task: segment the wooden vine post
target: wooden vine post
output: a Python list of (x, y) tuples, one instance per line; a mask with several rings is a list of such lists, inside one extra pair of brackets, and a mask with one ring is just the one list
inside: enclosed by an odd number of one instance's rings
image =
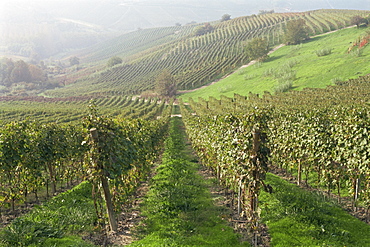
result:
[(257, 246), (259, 241), (258, 238), (260, 233), (258, 209), (258, 198), (261, 187), (265, 186), (264, 181), (266, 175), (267, 169), (267, 155), (266, 151), (263, 146), (264, 138), (259, 127), (255, 127), (252, 132), (253, 141), (252, 148), (250, 152), (249, 165), (249, 173), (248, 177), (249, 182), (248, 186), (247, 203), (247, 216), (250, 223), (251, 230), (253, 234), (253, 241), (255, 246)]
[(302, 177), (302, 164), (301, 159), (298, 159), (298, 176), (297, 181), (298, 179), (297, 184), (300, 185), (301, 185)]
[[(95, 164), (95, 166), (99, 175), (98, 175), (101, 182), (104, 194), (104, 198), (105, 200), (110, 227), (112, 231), (116, 231), (117, 229), (117, 222), (115, 218), (114, 209), (114, 207), (112, 201), (112, 197), (110, 192), (109, 183), (107, 177), (107, 175), (102, 164)], [(96, 147), (99, 147), (99, 140), (98, 132), (96, 128), (92, 128), (91, 130), (90, 128), (90, 135), (92, 140)], [(97, 159), (94, 159), (94, 162), (97, 162)], [(98, 148), (97, 152), (99, 153), (99, 148)]]
[(249, 187), (249, 194), (250, 200), (249, 204), (250, 210), (252, 215), (254, 215), (256, 210), (257, 210), (258, 204), (258, 194), (260, 186), (260, 181), (261, 179), (259, 169), (261, 169), (259, 166), (258, 157), (260, 146), (260, 141), (261, 143), (260, 136), (261, 132), (257, 129), (256, 129), (252, 132), (253, 136), (253, 145), (251, 154), (250, 159), (251, 157), (251, 165), (252, 179), (251, 183)]

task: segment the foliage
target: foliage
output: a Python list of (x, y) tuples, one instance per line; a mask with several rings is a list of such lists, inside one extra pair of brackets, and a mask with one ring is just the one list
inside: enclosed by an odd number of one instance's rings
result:
[[(1, 120), (5, 123), (27, 119), (39, 122), (43, 124), (52, 122), (63, 123), (78, 124), (81, 119), (86, 116), (87, 112), (86, 107), (89, 104), (91, 97), (48, 98), (42, 97), (4, 96), (0, 98), (0, 112)], [(114, 96), (99, 97), (95, 99), (96, 105), (98, 105), (100, 113), (114, 117), (135, 119), (140, 118), (146, 120), (154, 120), (167, 114), (167, 110), (172, 107), (165, 104), (165, 102), (155, 98), (149, 100), (137, 98), (133, 99), (129, 96), (122, 96), (118, 95)]]
[(262, 38), (257, 37), (248, 42), (245, 48), (246, 52), (246, 56), (247, 56), (249, 60), (253, 60), (257, 59), (260, 61), (261, 61), (265, 60), (268, 53), (270, 49), (269, 48), (269, 44), (267, 40)]
[(113, 57), (112, 57), (108, 60), (107, 65), (108, 67), (112, 67), (118, 64), (120, 64), (124, 61), (120, 58), (121, 57), (115, 56)]
[[(92, 103), (90, 106), (90, 114), (85, 120), (84, 127), (89, 131), (94, 128), (97, 130), (97, 137), (89, 136), (90, 141), (96, 143), (89, 143), (91, 155), (88, 160), (91, 160), (90, 168), (92, 172), (91, 176), (102, 175), (111, 179), (115, 179), (131, 168), (131, 164), (136, 157), (136, 151), (133, 146), (133, 144), (125, 129), (124, 129), (112, 119), (104, 116), (98, 116), (97, 109)], [(95, 155), (94, 152), (98, 152)]]
[(273, 10), (259, 10), (258, 16), (259, 15), (272, 14), (276, 12)]
[(197, 36), (201, 36), (213, 31), (214, 29), (214, 28), (210, 23), (206, 23), (202, 26), (197, 26), (194, 31), (194, 35)]
[(23, 82), (42, 82), (47, 80), (46, 74), (44, 70), (39, 66), (32, 64), (27, 63), (22, 60), (15, 61), (14, 63), (12, 59), (4, 58), (0, 61), (0, 85), (10, 86), (12, 84)]
[(101, 45), (90, 49), (83, 54), (84, 61), (90, 62), (104, 60), (104, 64), (112, 56), (125, 57), (125, 66), (115, 66), (106, 71), (106, 66), (100, 71), (103, 66), (97, 66), (88, 70), (80, 71), (73, 76), (75, 83), (68, 87), (48, 91), (46, 95), (54, 97), (64, 97), (85, 94), (111, 94), (115, 92), (132, 95), (136, 95), (154, 88), (155, 79), (162, 70), (168, 69), (178, 82), (177, 88), (183, 90), (193, 89), (202, 86), (222, 77), (231, 71), (249, 62), (246, 56), (244, 48), (246, 42), (256, 37), (263, 37), (268, 40), (270, 47), (282, 43), (282, 32), (286, 22), (293, 19), (305, 19), (310, 35), (319, 34), (349, 26), (349, 20), (353, 15), (366, 14), (366, 11), (342, 10), (317, 10), (303, 13), (286, 13), (239, 17), (226, 22), (218, 22), (210, 23), (215, 29), (206, 35), (194, 36), (195, 25), (185, 25), (181, 27), (172, 27), (143, 30), (124, 35)]
[[(266, 71), (277, 71), (284, 64), (291, 60), (297, 61), (292, 70), (296, 72), (296, 77), (293, 82), (293, 90), (302, 90), (305, 88), (323, 88), (332, 85), (332, 79), (340, 77), (343, 81), (365, 75), (370, 73), (370, 68), (363, 66), (369, 58), (369, 46), (367, 45), (360, 49), (354, 49), (347, 55), (348, 45), (358, 42), (357, 37), (367, 36), (362, 29), (353, 28), (349, 28), (311, 39), (310, 41), (296, 46), (284, 46), (274, 52), (259, 66), (250, 66), (243, 69), (247, 75), (255, 75), (246, 80), (246, 76), (235, 73), (206, 88), (202, 88), (196, 91), (180, 95), (185, 102), (190, 97), (196, 99), (199, 97), (206, 99), (210, 96), (220, 99), (221, 94), (232, 98), (234, 93), (246, 95), (250, 92), (261, 95), (266, 91), (273, 93), (276, 85), (277, 85), (275, 76), (264, 76)], [(333, 49), (331, 55), (321, 57), (317, 57), (315, 51), (326, 46)], [(228, 91), (220, 93), (219, 88), (225, 88), (230, 87)]]
[(221, 22), (222, 22), (226, 21), (231, 20), (231, 15), (229, 14), (224, 14), (221, 18)]
[(87, 232), (92, 231), (93, 226), (97, 219), (94, 213), (94, 208), (91, 196), (91, 184), (84, 182), (79, 185), (70, 191), (60, 194), (52, 199), (44, 205), (33, 209), (31, 213), (16, 219), (11, 224), (0, 231), (0, 246), (48, 246), (52, 241), (60, 243), (69, 241), (74, 246), (93, 246), (82, 241), (80, 237), (69, 237), (68, 234), (78, 234), (82, 232)]
[(165, 70), (161, 72), (156, 79), (155, 84), (155, 90), (158, 95), (162, 97), (174, 97), (176, 94), (176, 81), (174, 77), (172, 76), (168, 70)]
[(144, 204), (144, 214), (148, 217), (143, 221), (142, 230), (139, 235), (140, 239), (129, 246), (160, 246), (164, 245), (173, 246), (249, 246), (248, 243), (240, 244), (231, 227), (227, 226), (220, 218), (219, 216), (223, 209), (214, 206), (213, 201), (206, 189), (205, 181), (197, 173), (199, 166), (197, 163), (189, 161), (191, 157), (189, 157), (184, 138), (185, 138), (184, 128), (181, 118), (171, 118), (169, 130), (169, 135), (165, 142), (165, 149), (162, 158), (162, 162), (156, 169), (156, 174), (153, 178), (149, 192)]
[(70, 66), (79, 65), (80, 63), (80, 59), (78, 57), (74, 56), (72, 57), (70, 57), (69, 60)]
[[(112, 181), (113, 201), (116, 207), (126, 200), (129, 195), (136, 187), (140, 180), (148, 174), (150, 166), (159, 150), (162, 138), (166, 129), (166, 122), (171, 109), (163, 110), (163, 118), (157, 121), (131, 120), (120, 120), (120, 124), (116, 121), (92, 114), (86, 121), (85, 128), (99, 128), (99, 135), (102, 139), (96, 143), (87, 143), (82, 129), (73, 125), (58, 125), (54, 123), (42, 124), (30, 121), (12, 122), (3, 125), (0, 134), (0, 181), (2, 185), (1, 190), (0, 204), (1, 210), (8, 208), (15, 209), (15, 205), (27, 202), (27, 197), (31, 192), (35, 194), (37, 200), (37, 192), (45, 186), (50, 189), (53, 195), (56, 191), (56, 183), (65, 181), (68, 185), (70, 181), (84, 177), (90, 178), (93, 183), (102, 173)], [(26, 229), (33, 236), (24, 238), (37, 242), (40, 236), (44, 240), (47, 236), (36, 234), (46, 231), (50, 238), (55, 232), (59, 232), (62, 224), (63, 231), (71, 226), (67, 224), (73, 224), (74, 220), (61, 215), (72, 208), (57, 204), (58, 216), (54, 211), (50, 220), (54, 221), (54, 216), (62, 218), (69, 222), (63, 222), (55, 228), (42, 228), (46, 223), (35, 224), (27, 220), (19, 223), (20, 230), (12, 235), (7, 233), (12, 239), (16, 234), (23, 238), (19, 231)], [(80, 203), (90, 213), (99, 218), (100, 224), (103, 218), (102, 214), (95, 215), (94, 211)], [(83, 155), (90, 158), (82, 168)], [(54, 206), (54, 199), (47, 204), (49, 208)], [(83, 229), (89, 226), (78, 225), (77, 229)], [(70, 216), (77, 220), (77, 216), (70, 212)], [(72, 225), (71, 233), (76, 231)], [(82, 192), (87, 196), (92, 193)], [(64, 197), (61, 202), (68, 201)], [(93, 190), (96, 196), (96, 186)]]
[(354, 15), (351, 19), (351, 23), (352, 25), (356, 25), (358, 29), (361, 25), (367, 25), (369, 20), (361, 16), (357, 15), (355, 17)]
[(315, 52), (318, 57), (330, 55), (331, 54), (333, 49), (331, 48), (323, 48), (325, 49), (317, 50)]
[(292, 20), (287, 22), (286, 27), (284, 33), (284, 43), (290, 45), (296, 45), (309, 38), (308, 27), (305, 20), (303, 19), (299, 19), (295, 20)]
[(271, 245), (276, 246), (365, 246), (370, 243), (370, 227), (365, 223), (351, 216), (343, 210), (336, 204), (325, 199), (324, 196), (316, 192), (310, 192), (300, 188), (295, 185), (283, 180), (276, 176), (271, 174), (267, 174), (267, 181), (274, 189), (274, 193), (270, 193), (262, 192), (261, 196), (262, 220), (267, 224), (271, 238)]
[[(269, 113), (269, 109), (255, 109), (243, 114), (230, 114), (227, 108), (218, 108), (222, 111), (214, 112), (210, 109), (210, 103), (204, 101), (196, 104), (192, 101), (191, 106), (196, 113), (196, 117), (191, 114), (181, 104), (184, 119), (188, 135), (192, 142), (193, 148), (195, 149), (203, 164), (211, 168), (215, 174), (221, 185), (225, 186), (235, 192), (238, 196), (239, 213), (244, 216), (248, 223), (248, 230), (254, 234), (258, 234), (259, 229), (258, 224), (258, 198), (260, 191), (265, 185), (264, 181), (270, 152), (267, 146), (267, 125)], [(229, 101), (229, 107), (233, 104)]]
[[(87, 175), (89, 180), (93, 185), (93, 196), (95, 209), (102, 224), (105, 224), (107, 218), (112, 231), (117, 231), (117, 223), (115, 217), (115, 208), (119, 208), (120, 203), (126, 201), (128, 196), (136, 187), (141, 179), (146, 176), (150, 170), (150, 166), (158, 153), (159, 149), (167, 123), (167, 116), (160, 121), (152, 122), (141, 120), (114, 120), (109, 117), (99, 116), (95, 106), (91, 103), (90, 108), (90, 114), (85, 118), (84, 125), (86, 135), (84, 145), (88, 146), (89, 150), (86, 154), (85, 165), (88, 171)], [(100, 195), (104, 195), (103, 202), (108, 214), (103, 214), (102, 199)]]
[[(203, 162), (211, 166), (224, 185), (232, 189), (236, 192), (238, 188), (237, 179), (241, 171), (249, 166), (237, 164), (243, 160), (243, 150), (247, 150), (252, 145), (247, 141), (250, 137), (247, 125), (238, 124), (244, 121), (256, 123), (256, 120), (248, 121), (248, 117), (254, 116), (254, 112), (272, 105), (274, 108), (269, 111), (266, 123), (269, 129), (266, 133), (268, 142), (265, 146), (271, 152), (269, 158), (270, 164), (293, 174), (298, 184), (314, 186), (326, 190), (329, 197), (334, 193), (340, 197), (347, 194), (351, 198), (354, 212), (359, 205), (369, 209), (370, 201), (369, 164), (370, 150), (367, 144), (369, 137), (369, 118), (370, 110), (366, 99), (370, 89), (369, 75), (355, 80), (339, 83), (343, 86), (329, 87), (325, 89), (307, 89), (303, 91), (292, 91), (283, 95), (279, 94), (273, 96), (267, 93), (262, 97), (250, 93), (247, 97), (235, 94), (233, 99), (222, 96), (218, 99), (211, 97), (207, 101), (199, 97), (198, 102), (189, 99), (191, 110), (183, 108), (182, 113), (187, 125), (187, 130), (195, 148)], [(304, 235), (300, 230), (308, 232), (315, 240), (335, 245), (341, 241), (350, 242), (361, 238), (349, 236), (358, 233), (348, 228), (340, 234), (342, 226), (332, 228), (331, 226), (338, 226), (336, 217), (343, 219), (345, 225), (350, 222), (367, 231), (366, 224), (359, 222), (348, 216), (342, 216), (343, 210), (335, 210), (334, 217), (329, 218), (327, 213), (317, 214), (318, 217), (312, 216), (313, 209), (317, 210), (320, 207), (313, 198), (311, 203), (308, 195), (293, 196), (291, 188), (285, 189), (290, 192), (280, 194), (280, 188), (272, 183), (273, 195), (282, 196), (281, 200), (287, 199), (285, 208), (279, 209), (279, 205), (263, 206), (262, 210), (270, 210), (277, 213), (273, 217), (282, 218), (282, 223), (276, 223), (275, 229), (277, 236), (285, 235), (285, 239), (282, 245), (293, 245), (294, 239), (291, 234)], [(268, 223), (276, 220), (265, 216)], [(232, 116), (222, 115), (226, 112), (233, 112)], [(306, 205), (294, 201), (296, 197)], [(284, 223), (284, 231), (279, 230)], [(247, 114), (238, 118), (238, 114)], [(301, 241), (313, 240), (309, 238)], [(232, 158), (235, 152), (237, 157)], [(307, 225), (300, 226), (302, 222)], [(346, 232), (352, 231), (350, 235)], [(362, 243), (357, 245), (367, 245)]]
[(289, 91), (292, 87), (293, 85), (293, 81), (291, 80), (288, 80), (284, 81), (278, 82), (278, 86), (277, 84), (274, 89), (274, 93), (281, 93)]
[[(56, 185), (57, 181), (64, 181), (68, 183), (72, 180), (80, 178), (83, 172), (81, 165), (78, 161), (81, 159), (83, 151), (80, 147), (81, 139), (82, 135), (78, 134), (78, 129), (73, 126), (60, 126), (53, 124), (40, 124), (36, 122), (24, 121), (20, 122), (11, 122), (2, 126), (0, 134), (0, 182), (3, 185), (0, 190), (2, 197), (0, 201), (0, 207), (5, 207), (8, 203), (14, 212), (16, 202), (25, 202), (30, 193), (34, 193), (37, 200), (37, 193), (42, 188), (51, 186), (51, 191), (53, 195), (56, 191)], [(47, 197), (49, 192), (47, 189)]]
[(21, 81), (27, 82), (31, 81), (31, 75), (27, 65), (24, 61), (20, 60), (16, 62), (15, 61), (14, 68), (10, 75), (10, 80), (13, 82), (23, 82)]

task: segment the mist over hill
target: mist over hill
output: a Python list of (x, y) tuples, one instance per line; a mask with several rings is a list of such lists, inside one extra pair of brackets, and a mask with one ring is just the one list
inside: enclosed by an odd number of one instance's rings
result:
[(133, 30), (164, 26), (185, 25), (192, 22), (204, 22), (218, 20), (224, 14), (230, 14), (232, 18), (245, 15), (258, 14), (260, 10), (273, 10), (277, 12), (294, 12), (318, 9), (370, 9), (370, 2), (366, 0), (313, 0), (309, 1), (299, 0), (262, 0), (258, 1), (250, 0), (185, 0), (181, 1), (163, 0), (65, 0), (61, 1), (53, 0), (6, 0), (0, 2), (0, 55), (12, 55), (21, 56), (35, 60), (43, 59), (69, 51), (87, 47), (108, 39)]

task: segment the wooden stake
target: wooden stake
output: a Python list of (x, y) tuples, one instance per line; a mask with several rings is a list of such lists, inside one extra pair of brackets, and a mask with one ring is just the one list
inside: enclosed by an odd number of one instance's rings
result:
[(302, 163), (300, 159), (298, 161), (298, 180), (297, 184), (300, 185), (301, 185), (302, 175)]
[[(99, 169), (100, 176), (100, 180), (102, 184), (107, 211), (110, 227), (112, 231), (117, 231), (117, 222), (115, 218), (114, 209), (112, 201), (111, 193), (110, 192), (109, 183), (105, 172), (102, 169), (96, 168)], [(98, 144), (99, 140), (98, 139), (98, 132), (96, 128), (92, 128), (91, 130), (90, 128), (90, 134), (93, 141), (97, 144)], [(97, 167), (101, 167), (99, 164)]]

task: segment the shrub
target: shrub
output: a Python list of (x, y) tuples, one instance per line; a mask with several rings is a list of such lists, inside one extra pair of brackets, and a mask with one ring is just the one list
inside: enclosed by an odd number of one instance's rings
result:
[(362, 54), (362, 49), (352, 49), (349, 54), (354, 57), (360, 57)]
[(231, 15), (229, 14), (224, 14), (221, 19), (221, 22), (227, 21), (231, 19)]
[(109, 67), (113, 67), (115, 65), (120, 64), (124, 61), (119, 57), (116, 56), (112, 57), (108, 60), (107, 65)]
[(290, 60), (283, 64), (282, 66), (285, 67), (293, 68), (294, 66), (298, 64), (298, 61), (294, 59)]
[(261, 67), (263, 63), (261, 61), (257, 61), (254, 65), (255, 68), (260, 68)]
[(237, 73), (239, 74), (237, 75), (242, 75), (246, 73), (246, 70), (244, 69), (239, 70)]
[(291, 71), (288, 73), (282, 74), (282, 75), (276, 78), (277, 79), (279, 83), (284, 83), (286, 81), (294, 81), (296, 78), (296, 71)]
[(201, 36), (208, 33), (212, 32), (214, 29), (214, 27), (209, 23), (205, 23), (204, 26), (197, 26), (194, 30), (194, 35), (197, 36)]
[(323, 48), (325, 49), (317, 50), (315, 52), (318, 57), (330, 55), (332, 52), (332, 48)]
[(271, 76), (275, 74), (275, 69), (273, 68), (269, 68), (265, 70), (264, 69), (263, 76), (264, 77), (266, 77)]
[(246, 74), (244, 77), (245, 80), (248, 80), (253, 78), (256, 76), (253, 74)]
[(280, 93), (288, 91), (292, 88), (293, 82), (292, 80), (289, 80), (278, 84), (274, 89), (275, 94), (276, 93)]
[(343, 79), (339, 77), (334, 77), (336, 78), (332, 78), (331, 81), (333, 84), (338, 85), (340, 84), (341, 81), (342, 83)]

